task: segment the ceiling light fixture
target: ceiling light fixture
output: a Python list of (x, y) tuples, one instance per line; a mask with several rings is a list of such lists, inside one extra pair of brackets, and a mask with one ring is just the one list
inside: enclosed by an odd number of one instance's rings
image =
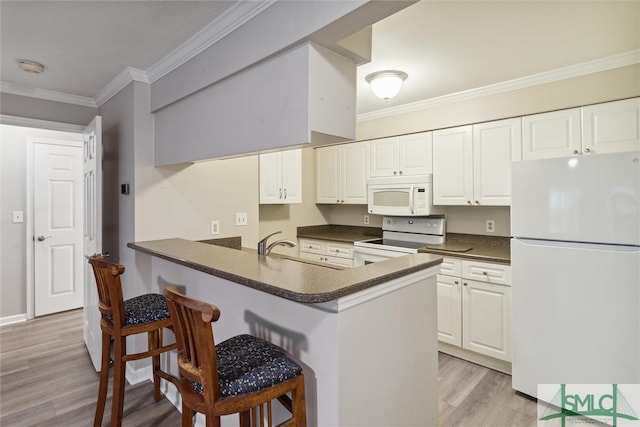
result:
[(366, 76), (365, 80), (370, 84), (373, 91), (376, 96), (386, 101), (397, 95), (402, 85), (403, 81), (407, 79), (408, 75), (404, 72), (396, 70), (385, 70), (372, 73)]
[(40, 63), (34, 61), (26, 60), (19, 60), (18, 63), (20, 69), (28, 73), (37, 74), (41, 74), (44, 70), (44, 65)]

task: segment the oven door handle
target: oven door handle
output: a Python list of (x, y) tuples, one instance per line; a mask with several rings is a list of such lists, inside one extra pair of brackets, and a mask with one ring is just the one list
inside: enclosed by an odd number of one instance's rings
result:
[(415, 184), (411, 184), (410, 188), (409, 203), (410, 211), (413, 216), (415, 213), (414, 204), (414, 200)]

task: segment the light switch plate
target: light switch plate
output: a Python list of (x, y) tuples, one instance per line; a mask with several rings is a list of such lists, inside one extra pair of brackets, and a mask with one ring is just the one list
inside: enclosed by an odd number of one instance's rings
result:
[(13, 211), (13, 223), (23, 223), (24, 221), (23, 211)]

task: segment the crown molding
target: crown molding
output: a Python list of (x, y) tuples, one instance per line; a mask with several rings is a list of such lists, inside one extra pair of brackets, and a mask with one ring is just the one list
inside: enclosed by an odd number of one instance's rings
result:
[(83, 132), (86, 126), (66, 123), (58, 122), (22, 117), (6, 115), (0, 114), (0, 124), (7, 125), (35, 128), (59, 131), (78, 133)]
[(43, 89), (28, 87), (6, 82), (0, 82), (0, 92), (3, 93), (46, 100), (82, 106), (86, 107), (97, 108), (97, 105), (93, 98), (81, 96)]
[(529, 76), (446, 95), (361, 114), (357, 114), (357, 122), (361, 122), (404, 114), (457, 102), (511, 91), (553, 82), (623, 67), (640, 63), (640, 50), (635, 50), (595, 60)]
[(95, 102), (99, 108), (100, 107), (119, 92), (132, 82), (137, 81), (144, 83), (151, 83), (145, 71), (130, 67), (126, 67), (103, 88), (94, 96)]
[(163, 77), (217, 42), (272, 5), (277, 0), (263, 0), (259, 1), (245, 0), (236, 3), (222, 14), (193, 36), (159, 61), (146, 70), (147, 75), (152, 83)]

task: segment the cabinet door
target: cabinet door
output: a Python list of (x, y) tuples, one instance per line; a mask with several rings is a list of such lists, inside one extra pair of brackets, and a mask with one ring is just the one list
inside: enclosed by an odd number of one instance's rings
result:
[(339, 176), (340, 190), (340, 199), (342, 203), (349, 204), (367, 204), (367, 180), (369, 176), (369, 168), (370, 156), (369, 141), (354, 143), (341, 146), (340, 172)]
[(631, 99), (588, 106), (582, 108), (583, 118), (583, 153), (606, 153), (631, 151), (640, 149), (640, 97)]
[(438, 339), (443, 342), (457, 346), (462, 346), (462, 334), (461, 289), (461, 279), (458, 277), (437, 274), (437, 299)]
[(282, 203), (290, 204), (302, 202), (302, 168), (301, 149), (296, 149), (292, 150), (287, 150), (282, 152), (282, 184), (283, 190)]
[(275, 152), (273, 153), (260, 154), (259, 158), (260, 194), (260, 204), (277, 204), (282, 203), (281, 195), (282, 195), (282, 152)]
[(546, 158), (569, 156), (581, 153), (581, 108), (576, 108), (522, 117), (523, 135), (523, 160)]
[(336, 266), (352, 268), (353, 266), (353, 259), (342, 258), (338, 257), (326, 256), (323, 262), (330, 265), (334, 265)]
[(317, 262), (324, 262), (326, 256), (322, 255), (313, 253), (303, 252), (299, 252), (299, 257), (302, 259), (306, 259), (311, 260)]
[(370, 171), (371, 177), (385, 177), (398, 175), (398, 137), (394, 137), (390, 138), (386, 138), (370, 141), (371, 151), (371, 162)]
[(329, 147), (316, 149), (316, 160), (317, 166), (316, 173), (317, 195), (316, 203), (339, 203), (339, 179), (340, 157), (340, 146), (333, 146)]
[(521, 118), (516, 118), (473, 125), (473, 169), (474, 177), (473, 192), (475, 205), (509, 206), (511, 202), (511, 162), (522, 159), (521, 142)]
[(437, 131), (433, 132), (433, 205), (472, 205), (473, 193), (473, 177), (472, 126), (465, 126)]
[(401, 136), (399, 139), (399, 164), (398, 166), (400, 175), (423, 175), (432, 173), (432, 132), (423, 132), (423, 133)]
[(511, 362), (511, 290), (510, 286), (505, 286), (463, 279), (462, 302), (463, 336), (463, 348)]

